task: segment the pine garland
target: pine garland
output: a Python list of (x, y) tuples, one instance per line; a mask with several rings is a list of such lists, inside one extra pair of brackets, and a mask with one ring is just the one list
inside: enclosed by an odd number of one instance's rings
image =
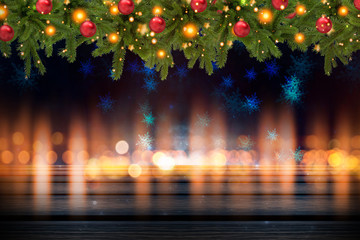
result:
[[(218, 67), (223, 67), (227, 60), (228, 51), (232, 48), (233, 41), (239, 41), (243, 43), (251, 56), (263, 61), (272, 57), (280, 58), (282, 54), (278, 47), (278, 43), (285, 43), (293, 50), (305, 51), (310, 48), (324, 56), (325, 60), (324, 68), (326, 74), (330, 74), (333, 67), (337, 67), (337, 58), (344, 64), (347, 64), (353, 53), (360, 49), (359, 37), (360, 25), (360, 11), (355, 8), (352, 0), (290, 0), (287, 9), (280, 11), (276, 10), (272, 7), (271, 0), (219, 0), (214, 2), (208, 1), (207, 9), (203, 12), (197, 14), (191, 9), (190, 0), (135, 0), (135, 10), (131, 15), (110, 14), (109, 8), (119, 3), (99, 0), (86, 1), (82, 0), (53, 0), (53, 8), (50, 14), (42, 15), (36, 11), (36, 0), (0, 0), (7, 8), (9, 13), (6, 19), (0, 21), (0, 25), (9, 24), (15, 31), (15, 37), (9, 42), (0, 41), (0, 51), (4, 57), (10, 57), (12, 42), (16, 44), (19, 55), (25, 62), (25, 73), (30, 76), (32, 66), (36, 67), (41, 74), (45, 74), (46, 69), (38, 53), (43, 50), (48, 58), (53, 55), (53, 45), (63, 40), (66, 46), (57, 53), (72, 63), (76, 60), (76, 49), (84, 43), (89, 44), (95, 43), (97, 47), (91, 54), (95, 57), (113, 53), (113, 63), (114, 79), (120, 79), (127, 49), (140, 56), (149, 68), (155, 67), (160, 73), (162, 80), (168, 76), (168, 68), (174, 66), (174, 61), (171, 53), (175, 50), (182, 51), (188, 60), (188, 67), (192, 68), (198, 61), (200, 67), (205, 69), (209, 75), (213, 73), (213, 61), (217, 62)], [(89, 19), (96, 24), (97, 30), (96, 34), (90, 38), (83, 37), (78, 29), (80, 25), (72, 20), (73, 11), (80, 8), (85, 10)], [(151, 35), (148, 24), (153, 15), (152, 10), (156, 6), (160, 6), (163, 10), (161, 16), (166, 22), (166, 27), (163, 33)], [(245, 20), (251, 27), (250, 35), (242, 38), (235, 36), (232, 29), (235, 23), (241, 19)], [(333, 30), (327, 34), (319, 33), (315, 27), (316, 20), (323, 15), (329, 17), (333, 24)], [(200, 31), (195, 38), (191, 39), (184, 37), (183, 28), (186, 23), (194, 23)], [(263, 8), (269, 8), (273, 13), (273, 19), (271, 23), (267, 24), (260, 23), (258, 13)], [(294, 12), (298, 3), (306, 6), (307, 12), (301, 16), (296, 16), (291, 19), (285, 17)], [(52, 24), (56, 29), (56, 33), (53, 37), (45, 34), (45, 28)], [(341, 6), (346, 6), (350, 12), (345, 16), (338, 16), (337, 9)], [(117, 33), (120, 40), (116, 43), (110, 43), (107, 36), (112, 33)], [(304, 34), (305, 42), (297, 43), (293, 37), (299, 32)], [(166, 57), (162, 58), (156, 57), (159, 50), (165, 51)], [(133, 17), (133, 21), (128, 20)]]

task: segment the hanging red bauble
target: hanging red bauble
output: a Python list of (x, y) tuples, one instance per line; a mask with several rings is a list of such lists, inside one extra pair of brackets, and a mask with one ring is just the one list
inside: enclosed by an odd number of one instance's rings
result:
[(290, 19), (294, 18), (297, 14), (298, 13), (294, 12), (290, 14), (285, 17), (285, 18)]
[(120, 0), (118, 4), (118, 8), (121, 14), (126, 15), (128, 15), (132, 13), (135, 7), (134, 4), (135, 3), (131, 0)]
[(205, 11), (205, 10), (207, 7), (207, 0), (191, 0), (191, 4), (190, 2), (191, 7), (195, 12), (199, 13)]
[(272, 4), (275, 9), (278, 10), (284, 10), (288, 5), (288, 0), (272, 0)]
[(0, 40), (3, 41), (9, 41), (13, 39), (14, 35), (14, 31), (12, 27), (8, 25), (4, 25), (0, 27)]
[(330, 19), (324, 16), (320, 18), (319, 18), (316, 23), (316, 29), (321, 33), (328, 33), (332, 28), (332, 23)]
[(38, 0), (36, 4), (36, 8), (39, 13), (44, 14), (49, 14), (51, 12), (53, 5), (52, 6), (52, 1), (50, 0)]
[(158, 16), (153, 17), (151, 20), (150, 19), (149, 26), (150, 30), (156, 33), (160, 33), (165, 30), (166, 25), (165, 20), (162, 18)]
[(96, 31), (96, 25), (92, 22), (88, 20), (86, 21), (85, 21), (81, 24), (80, 29), (80, 33), (85, 37), (91, 37), (95, 35)]
[(355, 8), (358, 8), (356, 9), (360, 10), (360, 0), (354, 0), (354, 4)]
[(234, 27), (234, 32), (236, 36), (241, 37), (245, 37), (249, 34), (250, 30), (250, 27), (248, 23), (242, 20), (241, 20), (237, 22)]

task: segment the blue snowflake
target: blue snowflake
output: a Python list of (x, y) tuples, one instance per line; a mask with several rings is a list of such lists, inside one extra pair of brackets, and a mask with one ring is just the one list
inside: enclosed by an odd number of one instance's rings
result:
[(36, 77), (37, 79), (37, 75), (35, 72), (31, 71), (31, 75), (29, 76), (27, 76), (23, 67), (19, 65), (12, 63), (12, 66), (14, 70), (14, 75), (12, 75), (8, 81), (14, 85), (18, 88), (19, 88), (21, 92), (28, 91), (26, 90), (31, 90), (35, 88), (37, 84)]
[(247, 151), (249, 151), (253, 148), (255, 144), (251, 137), (250, 136), (250, 135), (246, 136), (242, 136), (238, 138), (239, 142), (239, 146), (238, 144), (239, 149)]
[(265, 61), (265, 66), (264, 73), (268, 74), (268, 75), (270, 79), (279, 74), (280, 67), (278, 65), (275, 59), (274, 60), (266, 62)]
[(132, 61), (134, 62), (130, 62), (128, 66), (128, 69), (133, 75), (138, 73), (140, 72), (140, 68), (141, 68), (138, 62), (139, 61)]
[(224, 88), (228, 89), (226, 88), (231, 88), (233, 85), (234, 81), (231, 76), (232, 75), (230, 75), (226, 77), (222, 77), (222, 82), (221, 84)]
[(198, 113), (197, 118), (196, 125), (200, 127), (208, 127), (210, 125), (211, 121), (211, 119), (208, 113), (207, 112), (203, 115), (199, 115)]
[(185, 78), (186, 77), (187, 77), (189, 70), (185, 64), (184, 64), (180, 66), (176, 66), (176, 75), (181, 79)]
[(109, 94), (108, 94), (104, 96), (100, 96), (99, 98), (100, 100), (97, 106), (102, 109), (103, 112), (108, 112), (112, 110), (113, 108), (114, 101), (110, 96)]
[(154, 117), (152, 113), (153, 112), (148, 112), (150, 113), (145, 113), (143, 114), (143, 118), (142, 122), (146, 124), (147, 126), (148, 127), (154, 125), (155, 118)]
[(86, 60), (88, 61), (82, 62), (81, 60), (80, 65), (81, 65), (79, 71), (80, 72), (84, 75), (85, 78), (89, 76), (88, 75), (92, 74), (93, 72), (94, 67), (93, 64), (92, 64), (90, 59)]
[(115, 73), (113, 69), (111, 68), (109, 71), (109, 73), (108, 77), (110, 77), (113, 81), (115, 78)]
[(224, 106), (227, 112), (232, 115), (233, 118), (237, 118), (241, 113), (242, 112), (243, 102), (241, 98), (241, 95), (238, 88), (237, 90), (232, 92), (228, 94), (223, 94), (224, 100)]
[(216, 61), (212, 61), (213, 72), (214, 71), (215, 73), (218, 69), (219, 71), (219, 68)]
[(148, 94), (149, 93), (156, 91), (156, 89), (159, 83), (152, 77), (150, 76), (148, 76), (144, 78), (144, 83), (143, 88), (147, 90)]
[(245, 101), (243, 103), (243, 109), (249, 113), (250, 114), (254, 112), (256, 112), (260, 110), (261, 99), (260, 101), (255, 93), (251, 96), (245, 96)]
[(290, 104), (297, 104), (301, 102), (301, 99), (304, 94), (302, 88), (302, 80), (293, 75), (290, 78), (286, 77), (286, 82), (282, 85), (281, 86), (283, 91), (282, 93), (282, 97), (284, 101)]
[(245, 78), (247, 78), (249, 82), (250, 82), (256, 79), (257, 75), (257, 73), (255, 71), (254, 67), (248, 70), (246, 70), (246, 73)]
[(144, 102), (143, 104), (139, 104), (139, 110), (138, 112), (142, 114), (148, 114), (151, 110), (151, 109), (150, 105), (148, 101)]
[(308, 76), (312, 74), (313, 68), (314, 70), (315, 65), (314, 61), (312, 61), (307, 53), (304, 53), (299, 56), (291, 55), (292, 63), (288, 69), (287, 72), (289, 75), (295, 75), (302, 79), (307, 79)]
[(139, 138), (136, 144), (138, 146), (143, 150), (152, 150), (152, 144), (154, 140), (153, 139), (148, 132), (146, 134), (142, 135), (138, 135)]
[(299, 146), (292, 155), (293, 155), (293, 159), (298, 163), (300, 163), (302, 161), (304, 154), (304, 153)]
[(141, 71), (145, 76), (150, 77), (155, 77), (156, 72), (155, 67), (155, 66), (152, 68), (147, 67), (145, 63), (146, 62), (143, 62), (143, 66), (141, 70)]
[(267, 132), (267, 136), (266, 138), (272, 142), (276, 140), (277, 140), (278, 136), (276, 128), (272, 130), (268, 130)]

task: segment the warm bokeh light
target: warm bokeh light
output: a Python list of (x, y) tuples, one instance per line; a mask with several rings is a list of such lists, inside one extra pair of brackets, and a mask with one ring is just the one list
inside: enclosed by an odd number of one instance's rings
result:
[(297, 4), (296, 10), (296, 14), (300, 16), (306, 13), (306, 7), (303, 5), (299, 4), (298, 6)]
[(162, 13), (162, 8), (159, 6), (155, 6), (152, 10), (153, 15), (161, 15)]
[(142, 169), (140, 165), (136, 164), (131, 164), (128, 169), (128, 172), (131, 177), (136, 178), (140, 176), (142, 172)]
[(21, 164), (25, 164), (24, 165), (28, 163), (30, 159), (30, 155), (29, 152), (25, 151), (21, 151), (18, 155), (18, 160)]
[(295, 42), (302, 44), (300, 43), (303, 43), (305, 40), (305, 35), (302, 33), (299, 33), (295, 34), (295, 38), (294, 36)]
[(198, 29), (196, 25), (192, 23), (190, 23), (186, 24), (183, 28), (183, 33), (186, 38), (191, 38), (189, 39), (196, 37), (198, 32)]
[(51, 139), (52, 144), (57, 145), (61, 145), (63, 143), (64, 137), (62, 133), (60, 132), (56, 132), (52, 134)]
[(338, 8), (338, 15), (343, 16), (343, 17), (348, 15), (348, 11), (349, 12), (347, 7), (346, 6), (342, 6)]
[(73, 11), (72, 16), (73, 21), (79, 24), (85, 21), (87, 17), (87, 16), (86, 12), (82, 9), (77, 9)]
[(47, 26), (45, 30), (46, 35), (51, 36), (55, 35), (56, 31), (56, 28), (54, 26), (50, 25), (51, 26)]
[(263, 10), (259, 11), (258, 17), (260, 21), (260, 23), (265, 24), (270, 23), (273, 19), (273, 14), (271, 10), (269, 9), (261, 9)]
[(165, 58), (166, 54), (165, 50), (160, 49), (160, 50), (157, 51), (157, 57), (161, 59), (164, 58)]
[(171, 157), (166, 156), (162, 156), (158, 159), (157, 164), (157, 165), (161, 170), (168, 171), (172, 170), (175, 166), (175, 160)]
[(123, 155), (121, 154), (125, 154), (127, 153), (129, 149), (129, 145), (126, 141), (122, 140), (122, 141), (117, 142), (115, 148), (115, 149), (117, 153)]
[(16, 145), (22, 145), (24, 142), (24, 135), (20, 132), (15, 132), (12, 137), (13, 143)]
[(57, 160), (57, 156), (56, 152), (52, 151), (49, 151), (46, 155), (46, 160), (48, 164), (54, 164)]
[(6, 5), (0, 5), (0, 20), (2, 20), (6, 19), (8, 15), (8, 11)]
[(119, 10), (117, 5), (112, 5), (109, 10), (111, 15), (118, 15), (119, 14)]
[(108, 37), (109, 42), (112, 43), (117, 43), (119, 41), (119, 37), (118, 34), (115, 33), (111, 33)]
[(14, 157), (14, 154), (11, 152), (7, 150), (5, 152), (4, 150), (1, 154), (1, 159), (4, 164), (9, 164), (13, 161)]

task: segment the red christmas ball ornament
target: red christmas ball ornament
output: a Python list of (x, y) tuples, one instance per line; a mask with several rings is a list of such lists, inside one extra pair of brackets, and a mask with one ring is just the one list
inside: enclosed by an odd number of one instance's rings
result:
[(120, 0), (118, 4), (118, 8), (120, 13), (124, 15), (128, 15), (132, 13), (134, 11), (135, 5), (134, 7), (134, 2), (131, 0)]
[(96, 31), (96, 25), (92, 22), (88, 20), (86, 21), (85, 21), (81, 24), (80, 29), (80, 33), (85, 37), (91, 37), (95, 35)]
[(6, 41), (4, 42), (12, 40), (14, 36), (14, 31), (12, 27), (8, 25), (4, 25), (0, 27), (0, 40), (2, 41)]
[(205, 0), (191, 0), (190, 4), (192, 9), (197, 13), (204, 12), (207, 7), (207, 1)]
[(330, 19), (324, 16), (320, 18), (319, 18), (316, 23), (316, 29), (321, 33), (328, 33), (332, 28), (332, 23)]
[(150, 30), (156, 33), (160, 33), (165, 30), (166, 25), (165, 20), (162, 18), (158, 16), (153, 17), (151, 20), (150, 19), (149, 26)]
[(237, 22), (234, 27), (234, 32), (236, 36), (241, 37), (245, 37), (249, 34), (250, 30), (250, 27), (248, 23), (242, 20), (241, 20)]
[(358, 8), (356, 9), (360, 10), (360, 0), (354, 0), (354, 4), (355, 8)]
[(284, 10), (288, 5), (288, 0), (272, 0), (272, 4), (275, 9), (278, 10)]
[(289, 19), (293, 19), (297, 14), (298, 13), (294, 12), (290, 14), (285, 17), (285, 18)]
[(53, 5), (52, 6), (52, 1), (50, 0), (38, 0), (36, 4), (36, 8), (39, 13), (44, 14), (49, 14), (51, 12)]

